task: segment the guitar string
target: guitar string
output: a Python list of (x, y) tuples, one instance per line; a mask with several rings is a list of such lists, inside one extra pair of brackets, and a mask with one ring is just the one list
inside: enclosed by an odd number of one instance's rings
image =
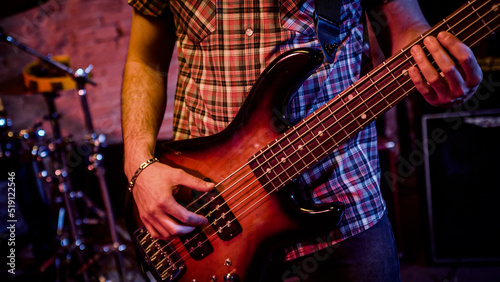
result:
[[(245, 167), (248, 164), (246, 164), (234, 172), (230, 175), (225, 178), (227, 179), (222, 180), (219, 184), (224, 182), (229, 179), (235, 174)], [(199, 199), (204, 197), (208, 193), (206, 193), (200, 196), (185, 207), (189, 207), (197, 202)], [(260, 155), (263, 155), (264, 153), (270, 151), (268, 150), (273, 148), (268, 146), (268, 149), (258, 153), (254, 159)], [(204, 208), (209, 204), (212, 202), (210, 201), (194, 212), (199, 212), (200, 210)], [(229, 187), (220, 193), (221, 195), (228, 190), (232, 188), (233, 187)], [(319, 113), (315, 112), (311, 115), (317, 116), (318, 114)], [(277, 144), (279, 145), (279, 142), (276, 142), (273, 146)], [(385, 78), (385, 77), (387, 74), (383, 76), (382, 79)], [(233, 186), (238, 183), (237, 181), (237, 183), (233, 183)], [(275, 156), (271, 156), (272, 159)], [(299, 136), (299, 140), (300, 138), (302, 136)], [(480, 6), (479, 10), (481, 8)], [(376, 84), (376, 82), (373, 83)], [(306, 124), (305, 124), (306, 126), (308, 125)], [(349, 100), (348, 103), (350, 102)]]
[[(262, 156), (271, 149), (273, 148), (269, 146), (270, 145), (279, 145), (283, 138), (288, 137), (285, 135), (277, 139), (278, 141), (271, 144), (269, 144), (266, 149), (262, 151), (257, 153), (253, 158), (253, 159), (257, 159), (258, 157)], [(219, 183), (223, 183), (246, 166), (249, 164), (247, 163), (221, 181)], [(189, 204), (186, 206), (189, 207), (193, 204), (194, 204), (201, 198), (205, 196), (205, 194), (200, 196)], [(309, 118), (313, 118), (320, 114), (319, 112), (313, 112), (310, 116), (303, 120), (305, 121)], [(437, 28), (441, 28), (444, 23), (440, 24), (442, 25), (437, 26), (434, 28), (429, 30), (426, 34), (431, 33)], [(377, 81), (372, 83), (374, 84), (374, 85), (381, 80), (385, 78), (392, 71), (389, 71), (389, 73), (387, 73)], [(345, 91), (341, 93), (337, 96), (341, 96), (340, 98), (345, 97), (348, 93), (348, 91)], [(369, 79), (374, 75), (376, 75), (375, 71), (374, 73), (368, 76), (364, 77), (364, 80)], [(469, 7), (468, 5), (467, 7), (463, 7), (463, 9), (457, 11), (455, 14), (457, 14), (462, 11)], [(413, 45), (419, 43), (419, 41), (423, 40), (423, 38), (419, 38)], [(229, 187), (219, 193), (221, 193), (222, 194), (231, 188)], [(296, 129), (291, 132), (296, 132), (300, 128), (290, 128), (292, 129)], [(391, 62), (392, 61), (387, 61), (383, 63), (386, 64), (390, 64)], [(205, 205), (200, 208), (197, 212), (204, 208), (207, 205)], [(393, 60), (400, 59), (396, 55)], [(484, 5), (488, 4), (486, 3), (481, 6), (477, 9), (481, 9)], [(463, 19), (454, 25), (455, 26), (463, 21)], [(364, 82), (365, 81), (360, 80), (358, 84), (360, 84)], [(354, 100), (352, 97), (347, 103), (348, 103)], [(275, 155), (270, 157), (272, 158), (276, 156), (276, 155), (277, 154), (273, 153)], [(376, 71), (385, 69), (381, 67), (381, 68)], [(304, 136), (304, 134), (298, 138), (299, 139)], [(401, 65), (401, 64), (397, 66), (398, 67), (402, 66)], [(308, 124), (302, 123), (306, 126)], [(290, 143), (293, 145), (294, 141)], [(344, 106), (348, 105), (344, 103)], [(475, 21), (477, 22), (479, 19)], [(342, 96), (342, 94), (346, 94), (344, 95)], [(328, 102), (325, 104), (329, 104)], [(320, 109), (317, 110), (321, 110), (321, 107)], [(209, 204), (210, 202), (206, 203)], [(425, 50), (425, 45), (424, 48)], [(406, 62), (408, 61), (403, 61)], [(350, 89), (345, 89), (348, 90)], [(360, 96), (362, 95), (357, 95)], [(328, 101), (331, 102), (333, 101)], [(351, 113), (353, 112), (352, 110)]]
[[(406, 92), (410, 92), (414, 89), (412, 89)], [(372, 121), (367, 121), (369, 122), (365, 122), (368, 123)], [(388, 94), (388, 96), (389, 96), (389, 95)], [(382, 110), (382, 112), (383, 112), (383, 111)], [(320, 144), (320, 146), (321, 146), (321, 145)]]
[[(408, 92), (412, 91), (411, 89), (410, 91), (406, 91)], [(372, 121), (367, 121), (370, 122)], [(389, 96), (389, 95), (388, 94), (388, 96)], [(321, 146), (321, 145), (320, 144), (320, 146)], [(227, 214), (227, 213), (226, 212), (226, 214)]]
[[(413, 87), (412, 89), (406, 92), (407, 93), (411, 92), (412, 90), (413, 92)], [(364, 123), (368, 123), (372, 121), (370, 120), (367, 121), (367, 122)], [(395, 81), (391, 82), (391, 83), (395, 83), (393, 82)], [(389, 94), (387, 97), (390, 96)], [(343, 142), (338, 142), (340, 143), (344, 142), (342, 141)], [(362, 128), (364, 126), (363, 124)], [(214, 235), (213, 233), (212, 237)], [(417, 42), (418, 42), (418, 41), (417, 40)], [(351, 110), (351, 112), (352, 112), (352, 111)], [(383, 112), (383, 111), (382, 110), (382, 112)], [(345, 127), (344, 128), (345, 130)], [(337, 133), (336, 132), (336, 134), (337, 134)], [(321, 144), (320, 145), (321, 147)], [(313, 149), (313, 151), (314, 151), (314, 150)], [(272, 181), (271, 180), (271, 182), (272, 182)]]
[[(250, 208), (255, 205), (257, 204), (262, 200), (264, 199), (262, 197), (261, 199), (253, 204)], [(413, 89), (413, 87), (411, 90), (407, 91), (407, 93), (411, 92)], [(270, 196), (266, 194), (265, 196), (264, 194), (264, 198), (268, 196)], [(248, 211), (249, 207), (248, 209), (244, 211), (244, 212)], [(383, 112), (385, 111), (380, 111)], [(483, 37), (485, 37), (484, 35)], [(478, 41), (480, 41), (479, 39)]]
[[(279, 145), (281, 140), (278, 140), (280, 141), (274, 143), (267, 146), (266, 150), (265, 150), (258, 154), (256, 155), (262, 155), (272, 149), (274, 145)], [(391, 74), (391, 73), (390, 69), (388, 73), (387, 73), (375, 82), (372, 84), (376, 86), (376, 82), (377, 83)], [(408, 58), (405, 60), (396, 67), (396, 69), (400, 67), (405, 63), (408, 62), (409, 59)], [(294, 141), (288, 144), (287, 146), (290, 144), (292, 144), (299, 139), (300, 139), (309, 132), (305, 132), (307, 133), (302, 135), (303, 136), (298, 136), (298, 138)], [(315, 112), (310, 116), (315, 116), (310, 118), (318, 117), (317, 116), (322, 113), (316, 112)], [(347, 103), (343, 102), (343, 105), (346, 106), (352, 101), (355, 99), (351, 98)], [(341, 96), (344, 94), (346, 94), (342, 96), (345, 96), (349, 93), (351, 92), (347, 91), (345, 92), (347, 93), (342, 93), (338, 95)], [(233, 187), (228, 187), (228, 188), (221, 192), (221, 195), (227, 191), (227, 190), (232, 188)], [(371, 79), (372, 76), (376, 74), (377, 73), (375, 73), (366, 77), (366, 79)], [(223, 183), (227, 180), (227, 179), (231, 177), (230, 175), (229, 177), (223, 180), (218, 184)], [(354, 110), (358, 109), (362, 104), (358, 104)], [(270, 159), (275, 158), (277, 154), (272, 153), (275, 155), (273, 156), (271, 156)], [(387, 84), (389, 85), (395, 81), (400, 77), (396, 78), (397, 79)], [(244, 176), (239, 180), (243, 180), (248, 174)], [(353, 110), (350, 110), (351, 111), (347, 113), (349, 114), (352, 114)], [(242, 168), (243, 168), (249, 164), (247, 162)], [(348, 126), (343, 126), (345, 127), (341, 129), (344, 130)], [(286, 134), (282, 139), (288, 137)], [(379, 70), (383, 70), (385, 69), (381, 67)], [(277, 153), (279, 154), (279, 153), (284, 150), (282, 148), (281, 151)], [(204, 205), (203, 207), (198, 210), (198, 211), (205, 207)], [(346, 117), (345, 116), (340, 119), (341, 120)], [(198, 197), (198, 199), (192, 202), (193, 203), (199, 199)], [(362, 94), (362, 93), (358, 95), (359, 96), (363, 95)], [(295, 132), (299, 129), (297, 128), (298, 129), (293, 132)], [(237, 170), (240, 171), (241, 169), (240, 167), (240, 169)], [(459, 20), (459, 22), (457, 24), (461, 22)], [(387, 66), (385, 66), (386, 68), (387, 70)], [(306, 126), (308, 125), (304, 123)], [(314, 128), (317, 126), (316, 124)], [(336, 135), (337, 133), (333, 134)], [(309, 131), (311, 131), (310, 128)], [(418, 43), (419, 39), (417, 42)], [(425, 45), (424, 48), (425, 50)], [(341, 98), (343, 97), (338, 97)], [(335, 102), (337, 101), (332, 101)], [(324, 108), (327, 109), (329, 108)]]

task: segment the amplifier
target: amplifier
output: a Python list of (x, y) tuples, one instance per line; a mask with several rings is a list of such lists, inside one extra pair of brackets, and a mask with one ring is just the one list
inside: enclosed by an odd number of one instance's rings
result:
[(426, 115), (422, 119), (424, 147), (426, 192), (430, 237), (431, 257), (433, 262), (500, 262), (500, 118), (500, 109), (483, 111), (467, 112), (455, 112)]

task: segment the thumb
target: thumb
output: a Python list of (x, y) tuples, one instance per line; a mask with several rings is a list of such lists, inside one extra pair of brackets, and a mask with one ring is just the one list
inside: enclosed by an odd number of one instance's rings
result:
[(183, 171), (179, 174), (178, 184), (201, 192), (207, 192), (214, 189), (215, 185), (211, 182), (205, 181), (201, 179)]

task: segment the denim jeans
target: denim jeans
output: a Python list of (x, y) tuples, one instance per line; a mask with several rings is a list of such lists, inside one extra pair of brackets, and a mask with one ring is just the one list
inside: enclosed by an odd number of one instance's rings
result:
[(262, 275), (260, 281), (284, 281), (288, 282), (309, 281), (319, 282), (324, 281), (344, 281), (348, 282), (357, 281), (382, 281), (386, 282), (395, 281), (401, 281), (400, 277), (399, 262), (392, 227), (386, 213), (383, 218), (375, 225), (371, 228), (357, 235), (347, 239), (335, 245), (319, 251), (313, 254), (288, 262), (271, 264), (263, 276)]

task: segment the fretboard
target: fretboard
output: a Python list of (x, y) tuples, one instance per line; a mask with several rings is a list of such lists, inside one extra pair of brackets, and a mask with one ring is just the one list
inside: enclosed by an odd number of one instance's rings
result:
[[(253, 170), (261, 183), (268, 192), (274, 191), (285, 185), (339, 147), (343, 143), (408, 96), (415, 88), (408, 74), (408, 69), (416, 64), (410, 53), (410, 49), (415, 45), (423, 45), (423, 38), (430, 35), (435, 36), (442, 31), (447, 31), (453, 34), (469, 46), (473, 47), (492, 34), (500, 26), (499, 11), (500, 0), (478, 0), (469, 2), (422, 35), (397, 54), (387, 60), (300, 122), (288, 130), (284, 134), (255, 154), (250, 163)], [(432, 63), (432, 58), (423, 46)]]

